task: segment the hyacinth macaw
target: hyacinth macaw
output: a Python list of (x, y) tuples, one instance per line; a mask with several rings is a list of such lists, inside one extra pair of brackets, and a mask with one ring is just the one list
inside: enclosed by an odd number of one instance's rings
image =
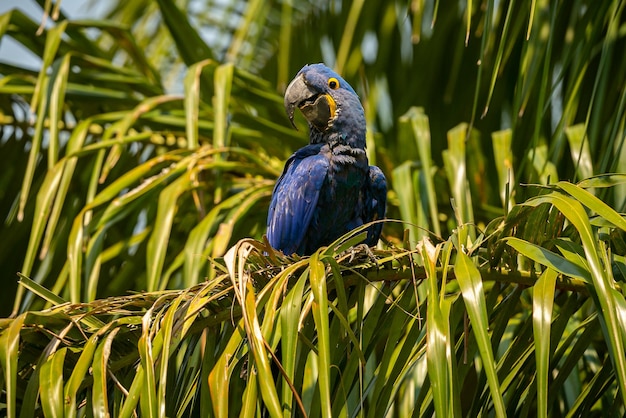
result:
[[(344, 79), (322, 63), (304, 66), (287, 87), (284, 99), (287, 114), (293, 126), (295, 107), (299, 108), (309, 123), (309, 144), (295, 152), (287, 161), (283, 172), (274, 188), (267, 221), (267, 237), (272, 247), (288, 254), (310, 255), (322, 246), (328, 245), (341, 236), (355, 228), (371, 221), (384, 218), (386, 206), (386, 178), (378, 167), (369, 165), (365, 150), (366, 142), (366, 125), (364, 110), (356, 93)], [(365, 243), (372, 246), (378, 242), (383, 223), (376, 223), (368, 228)]]

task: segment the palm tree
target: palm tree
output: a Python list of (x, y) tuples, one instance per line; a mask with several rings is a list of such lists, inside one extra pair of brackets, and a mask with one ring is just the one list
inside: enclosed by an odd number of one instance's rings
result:
[[(0, 16), (0, 33), (33, 52), (42, 61), (37, 71), (0, 59), (0, 157), (5, 161), (0, 190), (2, 265), (7, 288), (0, 325), (1, 402), (8, 416), (75, 415), (268, 416), (619, 416), (626, 411), (626, 306), (622, 286), (626, 271), (625, 169), (626, 71), (623, 1), (534, 2), (340, 1), (321, 6), (299, 1), (197, 2), (140, 0), (112, 2), (103, 16), (88, 20), (67, 19), (60, 3), (38, 1), (47, 18), (40, 23), (15, 8)], [(390, 182), (388, 216), (380, 245), (370, 254), (356, 246), (364, 233), (359, 229), (304, 259), (274, 252), (263, 239), (269, 195), (286, 158), (306, 141), (304, 120), (291, 130), (282, 107), (281, 90), (302, 65), (320, 60), (335, 68), (356, 88), (366, 108), (369, 158), (384, 170)]]

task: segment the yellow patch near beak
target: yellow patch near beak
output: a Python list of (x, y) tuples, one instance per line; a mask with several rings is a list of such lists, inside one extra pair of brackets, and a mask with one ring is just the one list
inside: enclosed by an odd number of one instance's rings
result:
[(332, 96), (328, 94), (325, 94), (326, 97), (328, 102), (330, 113), (330, 120), (333, 120), (335, 116), (336, 110), (336, 103)]

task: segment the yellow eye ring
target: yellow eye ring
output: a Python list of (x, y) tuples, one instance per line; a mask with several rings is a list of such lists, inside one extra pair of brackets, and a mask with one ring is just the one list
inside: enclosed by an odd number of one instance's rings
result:
[(331, 77), (328, 81), (328, 85), (331, 89), (335, 90), (339, 88), (339, 81), (336, 79), (338, 78)]

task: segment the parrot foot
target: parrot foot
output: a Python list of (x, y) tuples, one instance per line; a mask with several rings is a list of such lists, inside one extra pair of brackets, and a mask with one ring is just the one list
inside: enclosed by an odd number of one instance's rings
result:
[(367, 244), (362, 243), (355, 246), (350, 249), (350, 257), (349, 262), (352, 263), (365, 253), (365, 256), (374, 264), (378, 266), (378, 261), (376, 257), (370, 248)]

